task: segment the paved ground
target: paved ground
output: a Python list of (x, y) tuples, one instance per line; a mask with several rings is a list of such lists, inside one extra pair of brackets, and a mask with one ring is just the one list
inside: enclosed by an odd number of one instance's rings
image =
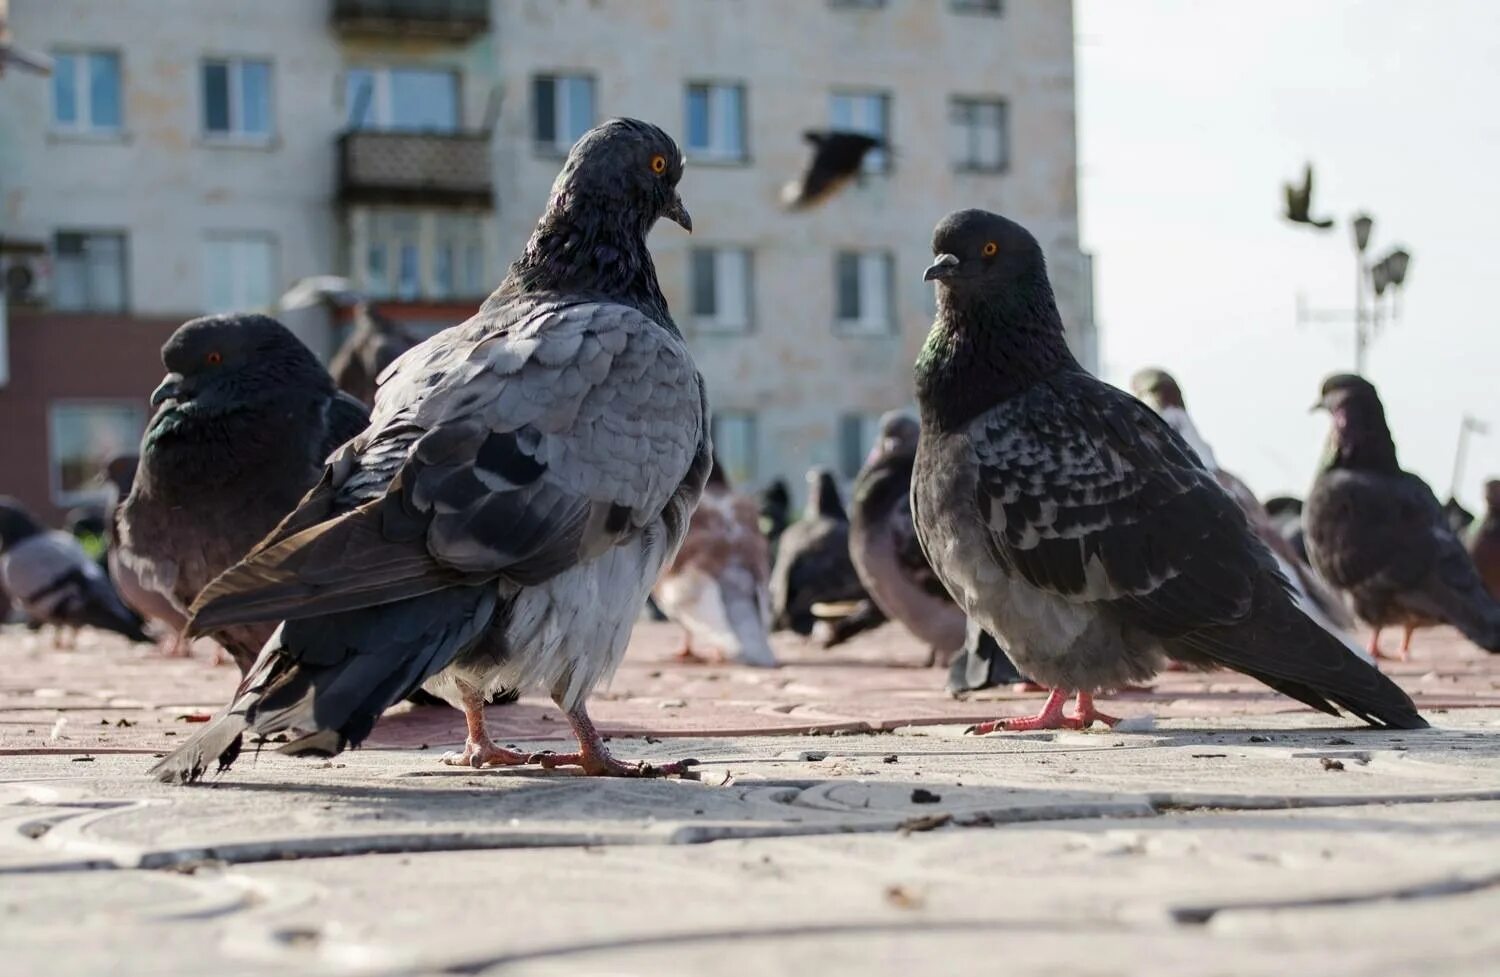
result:
[[(371, 747), (325, 763), (249, 754), (210, 788), (164, 788), (141, 777), (153, 754), (168, 749), (235, 684), (233, 671), (90, 638), (78, 652), (56, 652), (18, 630), (0, 635), (0, 973), (25, 974), (171, 974), (826, 975), (986, 974), (1051, 966), (1079, 975), (1493, 974), (1500, 945), (1500, 662), (1445, 634), (1420, 639), (1414, 662), (1392, 668), (1435, 722), (1433, 731), (1381, 734), (1308, 712), (1228, 675), (1165, 675), (1151, 693), (1115, 697), (1107, 708), (1134, 718), (1133, 731), (965, 737), (966, 722), (1035, 708), (1039, 697), (1004, 692), (951, 701), (898, 630), (886, 629), (834, 654), (783, 642), (787, 667), (773, 672), (671, 665), (672, 630), (647, 625), (597, 715), (620, 754), (653, 759), (690, 755), (702, 761), (696, 780), (608, 782), (538, 771), (468, 771), (436, 762), (463, 734), (456, 712), (417, 708), (387, 717)], [(504, 741), (554, 747), (561, 722), (546, 704), (529, 700), (491, 712)]]

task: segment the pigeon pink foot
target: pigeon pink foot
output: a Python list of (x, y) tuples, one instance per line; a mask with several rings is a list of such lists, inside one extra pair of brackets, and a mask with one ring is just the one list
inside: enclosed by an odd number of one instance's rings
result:
[(618, 760), (610, 753), (586, 712), (585, 706), (581, 703), (566, 715), (579, 742), (579, 751), (570, 753), (544, 752), (532, 755), (529, 759), (547, 769), (562, 767), (580, 767), (586, 775), (640, 778), (651, 778), (685, 774), (697, 761), (693, 759), (686, 759), (658, 765), (649, 763)]
[(1097, 721), (1109, 726), (1116, 724), (1121, 720), (1098, 711), (1094, 706), (1092, 693), (1077, 692), (1076, 710), (1073, 716), (1064, 714), (1064, 706), (1070, 694), (1068, 690), (1053, 689), (1039, 714), (1033, 716), (990, 721), (971, 727), (968, 732), (978, 735), (984, 735), (998, 730), (1015, 731), (1062, 729), (1085, 729)]

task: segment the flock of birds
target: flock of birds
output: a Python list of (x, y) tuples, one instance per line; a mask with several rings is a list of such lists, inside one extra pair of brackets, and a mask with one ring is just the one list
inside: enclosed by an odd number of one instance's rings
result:
[[(958, 210), (938, 224), (932, 242), (937, 315), (914, 370), (919, 415), (887, 414), (846, 506), (831, 472), (810, 473), (807, 509), (793, 521), (784, 484), (756, 499), (732, 486), (712, 455), (707, 390), (660, 289), (645, 237), (660, 217), (693, 228), (678, 189), (684, 155), (670, 136), (650, 123), (617, 118), (589, 131), (568, 155), (534, 232), (502, 283), (473, 318), (417, 344), (355, 300), (356, 329), (338, 370), (351, 396), (286, 328), (264, 315), (210, 316), (183, 324), (162, 349), (166, 369), (138, 457), (113, 461), (104, 476), (117, 495), (103, 521), (104, 553), (91, 553), (70, 533), (47, 530), (12, 500), (0, 500), (0, 582), (33, 623), (93, 626), (147, 641), (147, 626), (174, 643), (211, 635), (241, 669), (241, 682), (224, 710), (152, 770), (164, 782), (189, 782), (234, 763), (246, 739), (284, 734), (283, 753), (328, 756), (361, 743), (386, 709), (408, 696), (434, 696), (465, 711), (468, 739), (451, 764), (576, 766), (591, 774), (642, 776), (683, 773), (692, 760), (653, 765), (614, 758), (587, 715), (589, 694), (614, 672), (647, 601), (684, 629), (683, 659), (707, 655), (763, 668), (777, 665), (768, 632), (783, 627), (833, 644), (889, 619), (907, 627), (959, 690), (1025, 678), (1050, 693), (1038, 715), (983, 724), (976, 732), (1113, 724), (1093, 696), (1149, 679), (1162, 668), (1233, 668), (1317, 709), (1396, 729), (1426, 726), (1409, 696), (1376, 668), (1381, 628), (1413, 629), (1450, 623), (1485, 650), (1500, 652), (1500, 482), (1467, 550), (1427, 485), (1401, 469), (1376, 389), (1360, 376), (1331, 376), (1319, 395), (1333, 422), (1327, 452), (1308, 498), (1263, 504), (1219, 463), (1190, 418), (1180, 386), (1160, 369), (1138, 373), (1130, 395), (1091, 376), (1068, 350), (1039, 245), (1021, 225), (982, 210)], [(529, 689), (547, 692), (570, 719), (577, 750), (531, 754), (497, 745), (486, 728), (485, 703)], [(1375, 629), (1367, 648), (1351, 637), (1357, 618)]]

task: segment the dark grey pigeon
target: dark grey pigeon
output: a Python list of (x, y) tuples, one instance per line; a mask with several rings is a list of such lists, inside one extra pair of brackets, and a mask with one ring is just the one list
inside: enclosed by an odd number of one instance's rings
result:
[[(915, 368), (922, 427), (913, 484), (913, 515), (924, 551), (944, 584), (978, 625), (999, 639), (1021, 671), (1054, 691), (1037, 717), (982, 724), (976, 731), (1086, 726), (1106, 718), (1093, 708), (1094, 693), (1150, 679), (1170, 658), (1195, 668), (1230, 667), (1326, 713), (1340, 705), (1371, 724), (1407, 728), (1426, 726), (1407, 694), (1300, 611), (1270, 551), (1253, 534), (1240, 507), (1219, 486), (1184, 440), (1149, 407), (1087, 373), (1068, 349), (1039, 244), (1022, 226), (992, 213), (966, 209), (947, 216), (934, 231), (934, 261), (924, 277), (937, 282), (937, 316)], [(1065, 717), (1062, 705), (1077, 692), (1077, 714)]]
[(126, 605), (164, 634), (162, 646), (164, 652), (170, 656), (180, 657), (189, 654), (189, 644), (182, 635), (187, 619), (176, 600), (145, 586), (136, 573), (125, 565), (119, 549), (119, 521), (124, 501), (129, 497), (139, 466), (139, 456), (135, 454), (116, 456), (107, 463), (99, 477), (107, 492), (106, 569), (117, 592)]
[(1414, 629), (1448, 623), (1486, 650), (1500, 653), (1500, 605), (1489, 595), (1471, 559), (1429, 486), (1419, 477), (1400, 468), (1381, 401), (1373, 385), (1359, 376), (1335, 374), (1324, 382), (1317, 407), (1330, 411), (1333, 424), (1324, 458), (1302, 513), (1311, 564), (1327, 581), (1350, 596), (1356, 613), (1374, 629), (1369, 651), (1380, 658), (1379, 637), (1383, 627), (1403, 627), (1401, 654), (1404, 658)]
[[(446, 759), (463, 765), (576, 764), (589, 773), (628, 776), (681, 773), (691, 760), (653, 767), (612, 757), (585, 712), (586, 697), (616, 669), (650, 589), (681, 543), (712, 463), (704, 386), (660, 290), (645, 236), (661, 216), (692, 228), (677, 190), (684, 159), (673, 139), (652, 124), (616, 118), (586, 133), (572, 149), (525, 250), (477, 315), (407, 352), (383, 379), (370, 426), (331, 458), (320, 482), (276, 533), (200, 595), (190, 627), (197, 630), (285, 620), (223, 713), (154, 769), (163, 781), (191, 781), (236, 759), (244, 736), (296, 731), (284, 752), (327, 756), (363, 742), (383, 710), (420, 686), (465, 709), (469, 734), (465, 750)], [(543, 689), (565, 710), (580, 744), (577, 754), (532, 756), (494, 745), (485, 728), (483, 696), (498, 688)]]
[[(860, 583), (849, 553), (849, 521), (832, 474), (827, 469), (815, 468), (808, 473), (809, 494), (807, 504), (800, 518), (785, 529), (781, 537), (771, 575), (773, 628), (792, 630), (801, 635), (810, 635), (818, 621), (814, 605), (864, 601), (868, 596)], [(851, 636), (834, 629), (835, 642)], [(877, 610), (872, 626), (884, 622)]]
[(859, 131), (805, 131), (804, 138), (815, 150), (807, 168), (797, 179), (784, 185), (782, 199), (787, 208), (794, 211), (810, 209), (825, 202), (857, 177), (868, 153), (885, 145), (881, 140)]
[(0, 498), (0, 591), (7, 592), (33, 624), (71, 628), (90, 626), (118, 633), (133, 641), (150, 642), (137, 617), (120, 601), (102, 567), (69, 532), (46, 530), (16, 499)]
[[(141, 608), (180, 633), (194, 599), (209, 582), (238, 561), (275, 528), (319, 478), (328, 454), (363, 428), (368, 419), (362, 404), (334, 389), (332, 380), (310, 351), (283, 325), (263, 315), (222, 315), (194, 319), (181, 326), (162, 347), (162, 359), (168, 373), (150, 399), (156, 410), (143, 437), (134, 485), (117, 514), (112, 561), (116, 574)], [(275, 622), (237, 622), (212, 634), (246, 673), (275, 627)], [(136, 590), (152, 593), (171, 609), (148, 608)]]
[(337, 387), (369, 406), (373, 404), (379, 377), (396, 358), (421, 341), (421, 337), (401, 324), (382, 314), (342, 276), (318, 275), (300, 279), (282, 296), (278, 305), (285, 311), (322, 305), (332, 316), (348, 310), (352, 320), (352, 328), (329, 362), (329, 370)]

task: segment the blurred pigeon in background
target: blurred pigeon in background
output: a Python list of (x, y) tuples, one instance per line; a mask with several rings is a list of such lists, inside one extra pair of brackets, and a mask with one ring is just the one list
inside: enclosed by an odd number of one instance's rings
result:
[(784, 480), (778, 477), (763, 489), (760, 494), (760, 526), (771, 547), (771, 555), (774, 560), (780, 538), (791, 520), (791, 500), (789, 488)]
[(805, 210), (821, 205), (858, 176), (866, 156), (870, 151), (884, 147), (884, 142), (863, 132), (835, 131), (805, 131), (804, 138), (813, 148), (813, 155), (806, 170), (795, 180), (785, 185), (782, 192), (782, 201), (789, 211)]
[(685, 631), (682, 660), (703, 660), (692, 652), (693, 643), (718, 658), (761, 667), (773, 667), (778, 663), (769, 643), (770, 601), (768, 582), (770, 571), (769, 545), (759, 527), (759, 506), (753, 498), (734, 493), (716, 459), (677, 556), (663, 572), (652, 593), (659, 608)]
[(128, 606), (164, 635), (160, 648), (164, 654), (173, 657), (186, 656), (191, 645), (182, 635), (187, 618), (174, 599), (144, 586), (137, 575), (126, 566), (119, 551), (119, 520), (124, 501), (131, 492), (139, 465), (139, 455), (129, 454), (109, 459), (98, 478), (106, 492), (105, 508), (108, 515), (106, 530), (106, 568), (118, 594)]
[(1457, 534), (1463, 536), (1475, 520), (1474, 514), (1469, 511), (1458, 501), (1456, 497), (1451, 496), (1442, 506), (1444, 516), (1450, 528)]
[(1469, 553), (1486, 588), (1493, 597), (1500, 600), (1500, 480), (1488, 480), (1484, 485), (1486, 510), (1483, 517), (1471, 530), (1467, 543)]
[(1132, 392), (1161, 416), (1193, 450), (1206, 469), (1212, 473), (1222, 489), (1239, 504), (1251, 528), (1276, 558), (1281, 571), (1294, 586), (1297, 606), (1311, 618), (1337, 636), (1351, 652), (1363, 658), (1369, 657), (1349, 633), (1355, 625), (1354, 619), (1338, 595), (1314, 573), (1277, 528), (1263, 505), (1244, 482), (1220, 466), (1214, 453), (1199, 432), (1187, 411), (1181, 388), (1172, 376), (1160, 368), (1147, 368), (1137, 372), (1131, 379)]
[(1488, 593), (1472, 561), (1426, 482), (1400, 468), (1383, 407), (1375, 388), (1362, 377), (1340, 373), (1325, 380), (1316, 407), (1328, 410), (1333, 422), (1323, 461), (1303, 511), (1311, 562), (1323, 577), (1351, 597), (1356, 614), (1373, 628), (1369, 651), (1380, 658), (1379, 638), (1382, 627), (1403, 627), (1400, 656), (1406, 656), (1414, 629), (1448, 623), (1484, 649), (1500, 653), (1500, 604)]
[(773, 624), (776, 629), (790, 629), (803, 636), (811, 635), (820, 618), (814, 609), (829, 604), (843, 616), (851, 615), (857, 603), (867, 599), (849, 554), (849, 521), (832, 473), (826, 469), (814, 468), (808, 472), (809, 497), (801, 517), (789, 526), (782, 535), (771, 577)]
[[(243, 557), (287, 515), (318, 479), (328, 454), (364, 428), (368, 415), (358, 401), (337, 391), (326, 371), (307, 348), (278, 321), (262, 315), (220, 315), (194, 319), (179, 327), (162, 348), (162, 360), (168, 372), (150, 399), (155, 411), (141, 443), (140, 462), (130, 494), (119, 510), (113, 556), (119, 577), (130, 591), (147, 590), (172, 606), (169, 614), (155, 607), (142, 609), (179, 630), (195, 597), (209, 582)], [(213, 635), (245, 673), (276, 626), (273, 622), (243, 622)]]
[[(1272, 555), (1251, 531), (1241, 510), (1171, 427), (1141, 402), (1090, 375), (1069, 351), (1038, 241), (1020, 225), (984, 210), (964, 210), (946, 216), (933, 235), (934, 260), (924, 277), (937, 282), (937, 317), (915, 367), (922, 431), (913, 480), (913, 513), (923, 548), (933, 567), (976, 624), (1002, 641), (1020, 670), (1053, 690), (1040, 715), (981, 724), (974, 731), (1079, 727), (1115, 721), (1094, 709), (1093, 694), (1151, 678), (1170, 658), (1198, 668), (1231, 667), (1315, 708), (1336, 714), (1338, 704), (1373, 724), (1406, 728), (1426, 726), (1407, 694), (1302, 612)], [(1065, 716), (1064, 702), (1077, 692), (1077, 712)]]
[(34, 625), (54, 625), (60, 632), (87, 625), (116, 633), (136, 642), (150, 642), (137, 617), (120, 601), (101, 566), (68, 531), (46, 530), (17, 500), (0, 497), (0, 584)]
[(1290, 183), (1284, 184), (1285, 202), (1285, 210), (1283, 215), (1289, 222), (1302, 224), (1325, 230), (1333, 226), (1334, 221), (1330, 219), (1315, 219), (1310, 216), (1313, 190), (1313, 166), (1309, 163), (1305, 164), (1302, 183), (1298, 185)]
[(1289, 544), (1302, 562), (1311, 566), (1306, 550), (1305, 535), (1302, 525), (1302, 516), (1303, 504), (1302, 500), (1292, 496), (1283, 495), (1272, 497), (1264, 501), (1264, 508), (1273, 526)]
[(473, 766), (524, 764), (533, 757), (496, 746), (486, 730), (482, 697), (493, 688), (545, 689), (566, 713), (579, 743), (578, 753), (537, 757), (545, 766), (576, 765), (591, 774), (642, 776), (684, 772), (691, 760), (658, 766), (622, 762), (612, 756), (586, 713), (586, 697), (617, 667), (649, 591), (681, 543), (712, 463), (705, 390), (659, 287), (645, 236), (661, 216), (692, 229), (676, 187), (685, 165), (680, 147), (659, 127), (617, 118), (588, 131), (570, 151), (535, 230), (501, 286), (471, 320), (438, 334), (401, 358), (381, 385), (371, 426), (332, 456), (320, 482), (271, 538), (205, 590), (194, 607), (194, 630), (284, 620), (224, 712), (153, 770), (162, 781), (189, 781), (234, 762), (245, 735), (297, 731), (284, 753), (330, 755), (362, 742), (384, 710), (420, 685), (465, 709), (469, 734), (466, 749), (448, 761)]
[(280, 307), (290, 310), (320, 304), (332, 310), (352, 309), (352, 329), (330, 360), (329, 370), (338, 388), (369, 406), (373, 404), (379, 376), (396, 358), (420, 341), (419, 337), (398, 323), (382, 315), (354, 290), (352, 284), (344, 277), (323, 275), (301, 279), (280, 298)]

